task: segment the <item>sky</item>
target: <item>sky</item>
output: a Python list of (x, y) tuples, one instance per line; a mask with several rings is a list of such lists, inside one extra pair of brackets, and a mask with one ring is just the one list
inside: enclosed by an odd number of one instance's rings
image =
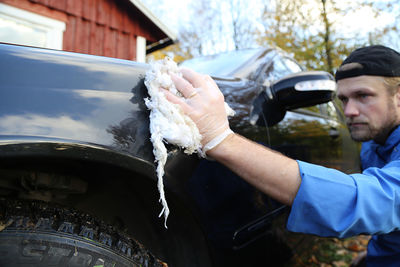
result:
[[(375, 17), (371, 8), (364, 6), (366, 7), (356, 9), (354, 12), (351, 12), (345, 16), (339, 15), (331, 15), (331, 19), (338, 22), (336, 22), (339, 29), (344, 35), (348, 37), (361, 34), (364, 32), (370, 31), (372, 29), (378, 29), (383, 27), (389, 24), (394, 23), (394, 17), (388, 14), (381, 13), (379, 18)], [(344, 3), (339, 1), (338, 1), (338, 4)], [(343, 5), (347, 5), (346, 3)]]
[(189, 10), (189, 5), (193, 0), (139, 0), (144, 4), (145, 4), (148, 9), (154, 14), (167, 26), (172, 30), (177, 33), (180, 25), (182, 23), (189, 20), (189, 15), (187, 11)]
[[(189, 5), (193, 0), (157, 0), (158, 4), (154, 5), (155, 0), (141, 0), (162, 22), (173, 30), (178, 31), (180, 24), (189, 20)], [(372, 12), (369, 8), (365, 7), (357, 10), (352, 14), (350, 14), (345, 17), (335, 18), (342, 21), (341, 30), (352, 33), (377, 27), (381, 27), (394, 21), (393, 16), (382, 16), (378, 19), (374, 18)]]

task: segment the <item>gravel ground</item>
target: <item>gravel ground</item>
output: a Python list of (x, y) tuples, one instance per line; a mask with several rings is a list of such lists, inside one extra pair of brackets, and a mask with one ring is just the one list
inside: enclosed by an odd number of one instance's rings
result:
[(308, 243), (307, 247), (303, 247), (302, 250), (297, 252), (293, 259), (286, 267), (298, 267), (302, 266), (313, 267), (345, 267), (350, 266), (351, 262), (361, 254), (365, 253), (370, 236), (359, 236), (343, 239), (314, 237), (312, 241)]

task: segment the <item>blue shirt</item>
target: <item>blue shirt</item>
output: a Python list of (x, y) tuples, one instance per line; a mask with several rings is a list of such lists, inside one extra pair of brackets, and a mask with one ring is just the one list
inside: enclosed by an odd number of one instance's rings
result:
[(293, 203), (287, 224), (288, 230), (296, 232), (315, 234), (321, 236), (342, 238), (362, 234), (369, 234), (373, 235), (368, 245), (367, 258), (367, 266), (400, 266), (400, 127), (397, 127), (391, 134), (383, 146), (371, 141), (363, 143), (361, 153), (362, 173), (349, 175), (333, 169), (298, 161), (302, 181), (299, 190)]

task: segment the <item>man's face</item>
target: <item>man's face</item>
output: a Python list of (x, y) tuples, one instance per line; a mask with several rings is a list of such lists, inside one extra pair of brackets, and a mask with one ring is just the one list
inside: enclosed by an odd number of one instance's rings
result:
[(400, 121), (398, 94), (390, 95), (388, 89), (386, 88), (382, 77), (372, 76), (359, 76), (343, 79), (338, 81), (338, 97), (342, 102), (347, 125), (349, 129), (351, 136), (355, 141), (367, 141), (372, 139), (379, 143), (384, 143), (391, 131)]

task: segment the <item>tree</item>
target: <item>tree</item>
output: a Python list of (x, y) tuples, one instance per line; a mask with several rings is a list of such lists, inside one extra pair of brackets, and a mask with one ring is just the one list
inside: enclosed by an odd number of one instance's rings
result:
[(162, 49), (155, 51), (150, 54), (147, 55), (147, 61), (149, 62), (153, 60), (159, 60), (164, 58), (168, 56), (176, 62), (178, 63), (184, 61), (184, 60), (192, 58), (194, 56), (189, 52), (191, 51), (183, 50), (181, 47), (179, 42), (176, 43), (168, 46)]
[(388, 0), (374, 1), (366, 1), (366, 3), (372, 7), (376, 12), (375, 16), (379, 16), (383, 17), (384, 16), (392, 18), (392, 22), (387, 25), (381, 29), (375, 30), (369, 33), (369, 41), (372, 45), (372, 43), (382, 43), (387, 45), (397, 50), (400, 50), (400, 40), (398, 34), (400, 27), (400, 5), (398, 4), (398, 0)]
[[(346, 56), (354, 49), (361, 46), (380, 43), (385, 44), (396, 49), (400, 48), (400, 40), (398, 36), (400, 21), (400, 7), (396, 0), (276, 0), (262, 1), (261, 7), (257, 7), (258, 0), (247, 1), (243, 0), (200, 0), (191, 2), (189, 13), (190, 21), (181, 21), (179, 30), (178, 43), (155, 53), (156, 59), (172, 54), (177, 62), (188, 58), (219, 53), (235, 49), (240, 49), (258, 46), (277, 46), (291, 54), (298, 61), (308, 69), (323, 70), (333, 73)], [(377, 22), (391, 19), (390, 23), (379, 25), (372, 25), (367, 31), (364, 27), (356, 33), (356, 21), (360, 19), (362, 13), (372, 21)], [(256, 10), (264, 10), (259, 19)], [(258, 29), (259, 24), (264, 29)], [(150, 2), (156, 0), (145, 0)]]
[(165, 56), (170, 56), (177, 62), (183, 61), (183, 60), (203, 55), (212, 54), (224, 51), (223, 43), (221, 41), (221, 36), (223, 36), (222, 17), (220, 10), (220, 2), (209, 0), (202, 0), (198, 1), (194, 1), (190, 3), (188, 12), (190, 12), (190, 21), (182, 22), (179, 29), (178, 40), (175, 44), (154, 53), (150, 56), (155, 59), (163, 58)]
[[(189, 6), (190, 20), (186, 22), (182, 22), (179, 32), (178, 42), (174, 45), (152, 54), (153, 58), (161, 58), (168, 54), (174, 53), (177, 60), (181, 60), (193, 57), (208, 55), (236, 49), (240, 49), (252, 47), (256, 45), (255, 39), (256, 35), (254, 19), (255, 10), (252, 10), (253, 5), (249, 5), (248, 0), (222, 0), (218, 1), (210, 0), (200, 0), (198, 1), (192, 1)], [(255, 0), (251, 1), (254, 5)]]
[(341, 37), (339, 39), (332, 22), (329, 18), (329, 13), (341, 11), (335, 5), (335, 1), (329, 0), (273, 0), (264, 9), (263, 23), (265, 28), (265, 32), (260, 34), (259, 41), (260, 45), (268, 45), (277, 46), (288, 52), (294, 56), (296, 60), (309, 69), (319, 69), (334, 73), (334, 68), (347, 52), (353, 49), (356, 44), (349, 47)]
[[(227, 26), (232, 33), (232, 37), (233, 47), (236, 50), (248, 48), (252, 47), (256, 44), (255, 40), (256, 34), (256, 27), (255, 20), (250, 19), (254, 17), (255, 12), (254, 5), (249, 5), (249, 0), (226, 0), (222, 2), (226, 7), (227, 10), (222, 12), (229, 14), (227, 21)], [(256, 1), (252, 1), (253, 4)]]
[[(316, 69), (323, 70), (333, 73), (345, 57), (355, 48), (369, 44), (380, 43), (387, 37), (389, 32), (394, 33), (396, 29), (393, 25), (382, 29), (373, 29), (363, 37), (359, 34), (347, 35), (340, 31), (341, 22), (347, 16), (353, 14), (363, 8), (370, 10), (374, 17), (370, 19), (381, 17), (383, 12), (387, 13), (390, 9), (389, 1), (372, 1), (362, 0), (358, 1), (340, 0), (271, 0), (265, 6), (264, 10), (263, 23), (265, 31), (259, 34), (258, 41), (260, 45), (268, 45), (277, 46), (290, 53), (301, 63), (309, 69)], [(392, 6), (397, 2), (393, 0), (390, 2)], [(350, 24), (346, 26), (351, 27), (354, 25)], [(399, 14), (396, 19), (399, 20)]]

